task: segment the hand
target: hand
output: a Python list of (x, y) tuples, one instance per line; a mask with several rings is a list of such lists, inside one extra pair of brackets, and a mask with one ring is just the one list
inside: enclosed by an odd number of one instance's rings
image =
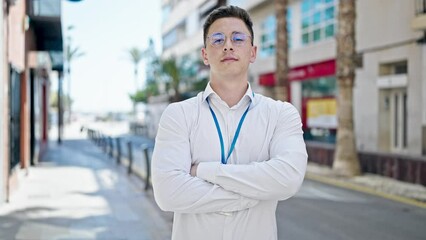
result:
[(191, 176), (196, 177), (197, 173), (197, 171), (198, 163), (197, 163), (195, 164), (194, 164), (191, 166), (190, 173)]

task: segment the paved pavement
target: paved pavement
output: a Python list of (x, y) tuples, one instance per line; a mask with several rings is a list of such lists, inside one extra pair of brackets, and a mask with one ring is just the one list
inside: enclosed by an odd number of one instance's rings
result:
[(110, 159), (96, 146), (87, 140), (65, 140), (60, 147), (54, 142), (50, 143), (49, 150), (42, 161), (38, 166), (30, 168), (28, 176), (21, 178), (20, 187), (11, 197), (10, 203), (0, 205), (0, 239), (120, 239), (155, 240), (170, 239), (171, 229), (171, 221), (166, 219), (153, 201), (152, 191), (144, 192), (142, 181), (133, 176), (128, 176), (124, 167), (116, 165), (114, 161)]

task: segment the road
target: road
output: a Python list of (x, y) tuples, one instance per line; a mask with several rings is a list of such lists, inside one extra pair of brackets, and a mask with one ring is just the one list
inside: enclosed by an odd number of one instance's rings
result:
[(279, 239), (286, 240), (315, 240), (319, 239), (336, 240), (358, 240), (370, 239), (379, 240), (383, 239), (390, 240), (421, 240), (425, 239), (426, 233), (426, 209), (416, 207), (382, 198), (327, 185), (306, 179), (298, 194), (289, 200), (280, 202), (278, 206), (277, 213), (278, 231)]

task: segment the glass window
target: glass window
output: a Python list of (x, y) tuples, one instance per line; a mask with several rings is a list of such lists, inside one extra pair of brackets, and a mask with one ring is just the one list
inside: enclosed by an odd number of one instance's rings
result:
[(302, 43), (305, 44), (309, 43), (309, 33), (304, 33), (302, 36)]
[(173, 29), (172, 31), (168, 33), (164, 36), (163, 37), (163, 50), (168, 48), (172, 46), (177, 40), (178, 39), (178, 35), (176, 29)]
[(303, 0), (301, 7), (301, 15), (302, 23), (301, 21), (302, 31), (302, 44), (305, 45), (323, 40), (329, 38), (334, 37), (335, 33), (336, 17), (336, 7), (338, 0)]
[(321, 38), (321, 29), (316, 29), (313, 33), (313, 38), (314, 42), (319, 41)]
[(334, 77), (324, 77), (322, 78), (303, 81), (302, 82), (302, 97), (305, 98), (313, 98), (332, 97), (336, 96), (337, 89), (336, 82), (336, 78)]
[[(276, 30), (277, 26), (275, 14), (274, 14), (267, 16), (261, 26), (262, 26), (261, 40), (260, 47), (260, 56), (263, 57), (267, 57), (271, 56), (275, 54), (276, 36)], [(287, 12), (287, 30), (288, 34), (287, 35), (288, 47), (291, 48), (292, 46), (292, 37), (291, 39), (292, 31), (292, 9), (288, 7)]]
[(275, 45), (276, 41), (275, 37), (276, 33), (276, 20), (275, 15), (269, 15), (264, 21), (262, 25), (262, 31), (260, 47), (260, 56), (263, 57), (267, 57), (273, 55), (275, 51)]
[(325, 36), (326, 38), (331, 37), (335, 35), (334, 30), (334, 24), (330, 25), (328, 25), (325, 29)]
[(329, 8), (328, 7), (325, 11), (325, 15), (323, 16), (325, 16), (324, 20), (326, 21), (329, 20), (333, 20), (335, 17), (335, 10), (334, 6)]
[(162, 21), (163, 23), (167, 21), (169, 17), (171, 10), (171, 6), (169, 5), (165, 5), (162, 9)]

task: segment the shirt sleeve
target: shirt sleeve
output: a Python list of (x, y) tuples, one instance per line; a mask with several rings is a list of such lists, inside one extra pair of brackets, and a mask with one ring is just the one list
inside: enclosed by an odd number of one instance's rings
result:
[(155, 199), (161, 210), (185, 213), (232, 212), (250, 208), (256, 205), (259, 201), (254, 199), (248, 198), (234, 192), (226, 190), (219, 186), (205, 181), (197, 177), (190, 176), (191, 158), (189, 138), (189, 133), (182, 107), (178, 104), (170, 104), (161, 117), (152, 159), (152, 180)]
[(284, 103), (278, 116), (278, 121), (270, 145), (270, 159), (263, 162), (254, 162), (250, 164), (244, 165), (222, 164), (214, 162), (200, 163), (197, 169), (197, 177), (218, 185), (229, 191), (235, 192), (247, 197), (260, 200), (284, 200), (294, 195), (300, 187), (303, 181), (307, 164), (307, 155), (305, 143), (303, 137), (302, 125), (299, 113), (290, 103)]

